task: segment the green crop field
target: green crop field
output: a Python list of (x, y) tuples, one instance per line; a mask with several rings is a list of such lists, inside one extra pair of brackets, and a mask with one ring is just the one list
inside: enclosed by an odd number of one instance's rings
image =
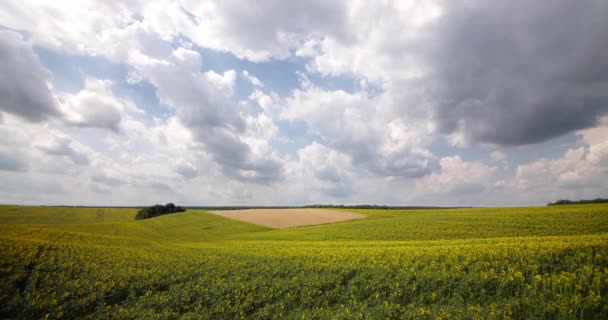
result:
[(196, 209), (145, 220), (134, 220), (136, 209), (69, 208), (0, 206), (0, 318), (210, 319), (266, 319), (270, 318), (315, 319), (425, 318), (434, 319), (608, 319), (608, 204), (553, 207), (420, 210), (352, 210), (367, 214), (367, 218), (340, 223), (276, 230), (225, 218)]

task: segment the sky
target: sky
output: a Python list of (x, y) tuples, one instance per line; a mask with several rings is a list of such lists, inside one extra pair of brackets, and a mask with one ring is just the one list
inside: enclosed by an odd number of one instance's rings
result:
[(164, 1), (51, 1), (5, 0), (0, 2), (0, 203), (125, 206), (172, 202), (182, 205), (299, 205), (320, 203), (461, 206), (507, 206), (542, 205), (560, 199), (588, 199), (608, 196), (608, 4), (605, 0), (505, 1), (362, 1), (358, 0)]

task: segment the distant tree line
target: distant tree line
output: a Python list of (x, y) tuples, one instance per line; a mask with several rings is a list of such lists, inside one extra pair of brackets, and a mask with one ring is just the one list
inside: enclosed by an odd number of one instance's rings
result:
[(555, 202), (549, 203), (548, 202), (548, 206), (560, 205), (564, 205), (585, 204), (604, 203), (608, 203), (608, 199), (602, 198), (595, 198), (597, 199), (589, 200), (581, 200), (573, 201), (565, 199), (562, 199)]
[(183, 207), (177, 206), (172, 203), (167, 203), (169, 204), (163, 205), (158, 204), (156, 205), (142, 208), (137, 214), (135, 218), (137, 220), (150, 218), (172, 213), (183, 212), (187, 211)]

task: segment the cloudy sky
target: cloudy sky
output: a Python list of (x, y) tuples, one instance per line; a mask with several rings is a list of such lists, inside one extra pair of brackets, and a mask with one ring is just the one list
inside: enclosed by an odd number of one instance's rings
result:
[(43, 1), (5, 0), (0, 2), (0, 203), (94, 205), (138, 205), (172, 201), (184, 205), (296, 205), (312, 203), (493, 206), (540, 205), (562, 198), (578, 199), (608, 196), (608, 5), (605, 0), (503, 1), (329, 1), (325, 0), (197, 1)]

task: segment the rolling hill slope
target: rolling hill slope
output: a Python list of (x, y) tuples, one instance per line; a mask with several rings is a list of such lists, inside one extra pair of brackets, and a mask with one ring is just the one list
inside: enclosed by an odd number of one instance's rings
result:
[(363, 210), (367, 218), (339, 223), (277, 230), (224, 218), (198, 210), (135, 221), (135, 209), (22, 207), (0, 206), (0, 318), (88, 318), (148, 319), (321, 318), (516, 318), (606, 318), (608, 310), (608, 205), (586, 205), (569, 207), (465, 209), (407, 211), (389, 210)]

